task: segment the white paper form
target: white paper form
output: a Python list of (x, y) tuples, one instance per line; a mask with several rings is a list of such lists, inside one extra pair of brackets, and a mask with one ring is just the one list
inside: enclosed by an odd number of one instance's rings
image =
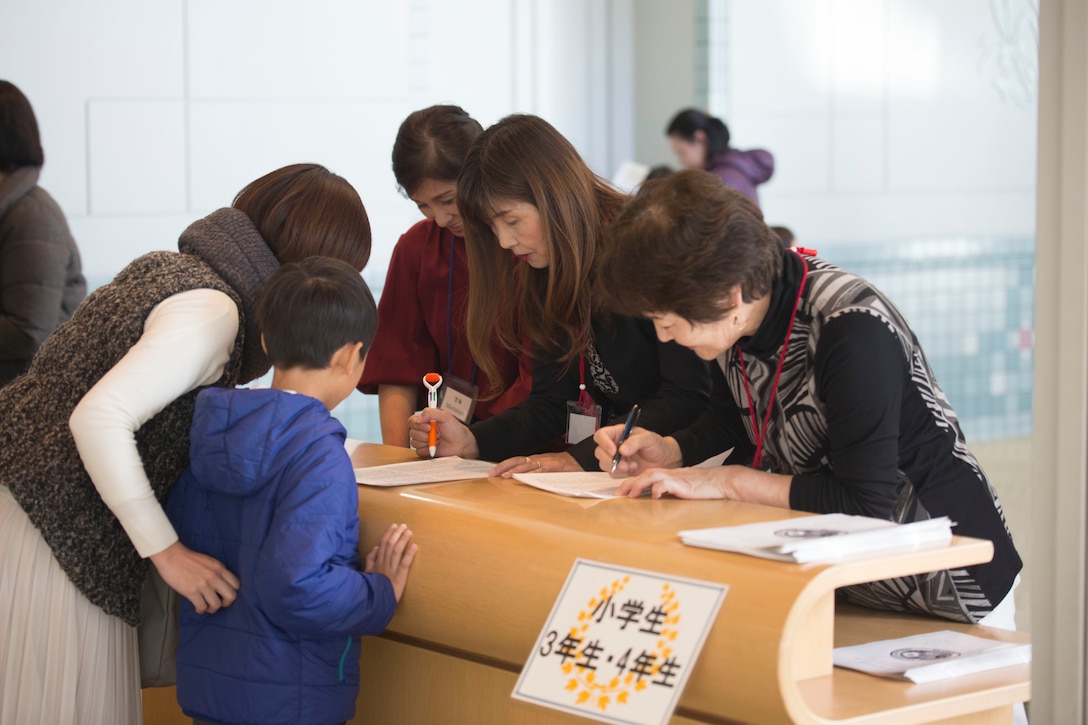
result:
[[(575, 472), (524, 473), (513, 474), (513, 478), (539, 489), (566, 496), (604, 499), (617, 497), (615, 493), (623, 478), (613, 476), (606, 472), (593, 472), (579, 471)], [(720, 466), (732, 451), (732, 448), (697, 465), (696, 467), (707, 467)], [(644, 495), (649, 496), (651, 492), (648, 488)]]
[(354, 469), (357, 483), (366, 485), (388, 487), (406, 485), (486, 478), (495, 464), (485, 461), (464, 459), (456, 456), (438, 458)]
[(616, 497), (615, 491), (624, 479), (613, 477), (606, 472), (581, 472), (521, 473), (513, 473), (513, 478), (536, 488), (566, 496), (603, 499)]

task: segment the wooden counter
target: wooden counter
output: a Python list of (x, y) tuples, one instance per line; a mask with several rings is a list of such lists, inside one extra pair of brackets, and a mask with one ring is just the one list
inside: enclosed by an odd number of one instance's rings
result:
[[(364, 639), (362, 689), (355, 723), (569, 723), (586, 721), (510, 698), (510, 693), (576, 557), (726, 584), (730, 589), (683, 694), (674, 722), (816, 723), (1011, 722), (1011, 703), (1030, 698), (1030, 666), (1019, 666), (923, 685), (898, 682), (831, 667), (832, 647), (939, 629), (955, 629), (998, 639), (1028, 641), (1028, 635), (925, 618), (875, 613), (834, 605), (834, 590), (844, 585), (989, 561), (991, 542), (955, 536), (950, 547), (832, 565), (792, 565), (681, 545), (676, 533), (682, 529), (750, 523), (807, 514), (730, 501), (632, 500), (593, 500), (556, 496), (510, 480), (485, 479), (394, 488), (360, 487), (361, 549), (368, 550), (392, 521), (409, 523), (420, 549), (403, 600), (384, 637)], [(352, 453), (357, 466), (414, 460), (411, 451), (364, 443)]]
[[(1030, 699), (1030, 665), (1016, 666), (924, 685), (914, 685), (832, 667), (831, 648), (945, 628), (998, 639), (1028, 642), (1028, 635), (928, 618), (886, 614), (834, 605), (834, 589), (845, 585), (984, 562), (992, 558), (991, 542), (955, 536), (950, 547), (832, 565), (793, 565), (681, 545), (676, 533), (682, 529), (750, 523), (807, 514), (730, 501), (594, 500), (557, 496), (510, 480), (484, 479), (393, 488), (359, 487), (362, 552), (369, 550), (391, 522), (408, 522), (420, 550), (403, 599), (385, 635), (363, 639), (362, 681), (355, 722), (379, 725), (461, 725), (583, 723), (589, 721), (510, 697), (520, 672), (577, 557), (639, 569), (728, 584), (728, 592), (682, 696), (673, 723), (914, 723), (918, 722), (1011, 723), (1012, 703)], [(416, 460), (409, 450), (364, 443), (351, 453), (356, 466)], [(173, 689), (145, 690), (147, 723), (189, 722), (168, 719)]]

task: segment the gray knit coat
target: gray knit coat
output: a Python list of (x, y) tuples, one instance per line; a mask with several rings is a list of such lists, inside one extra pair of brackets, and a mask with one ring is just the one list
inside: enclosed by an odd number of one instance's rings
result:
[[(261, 350), (252, 312), (260, 289), (279, 264), (248, 218), (235, 209), (222, 209), (191, 225), (179, 239), (179, 252), (154, 252), (138, 258), (85, 300), (72, 317), (47, 339), (32, 361), (27, 374), (0, 390), (0, 478), (41, 533), (68, 577), (92, 603), (132, 625), (138, 624), (141, 587), (149, 563), (140, 557), (118, 521), (103, 502), (83, 466), (68, 425), (70, 414), (87, 391), (124, 356), (142, 335), (146, 318), (157, 304), (175, 294), (194, 289), (214, 289), (229, 295), (239, 308), (239, 332), (221, 378), (214, 385), (226, 387), (247, 382), (267, 371), (269, 365)], [(176, 399), (136, 431), (136, 444), (155, 495), (162, 503), (188, 462), (189, 430), (197, 389)]]

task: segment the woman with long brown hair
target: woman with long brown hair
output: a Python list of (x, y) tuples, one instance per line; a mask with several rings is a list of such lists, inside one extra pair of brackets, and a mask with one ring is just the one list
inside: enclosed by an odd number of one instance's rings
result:
[(459, 178), (457, 204), (464, 222), (472, 283), (468, 300), (468, 338), (482, 372), (490, 374), (496, 366), (488, 345), (495, 336), (508, 351), (532, 348), (533, 386), (529, 399), (503, 413), (466, 428), (443, 411), (428, 409), (410, 418), (411, 442), (422, 457), (428, 455), (430, 422), (438, 424), (437, 454), (501, 461), (493, 475), (532, 471), (589, 470), (595, 467), (593, 432), (601, 423), (624, 417), (634, 404), (641, 407), (641, 426), (664, 433), (684, 427), (704, 412), (710, 393), (709, 368), (691, 352), (671, 343), (659, 343), (648, 320), (597, 313), (591, 289), (606, 225), (628, 199), (591, 171), (568, 140), (543, 119), (530, 115), (510, 115), (485, 131), (471, 146)]

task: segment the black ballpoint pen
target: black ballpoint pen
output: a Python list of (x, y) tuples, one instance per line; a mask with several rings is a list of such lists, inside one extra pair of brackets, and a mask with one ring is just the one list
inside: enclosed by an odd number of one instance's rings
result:
[(619, 451), (619, 447), (627, 440), (639, 416), (640, 412), (639, 405), (634, 404), (627, 416), (623, 430), (617, 444), (617, 449), (612, 461), (610, 473), (614, 473), (622, 457)]

